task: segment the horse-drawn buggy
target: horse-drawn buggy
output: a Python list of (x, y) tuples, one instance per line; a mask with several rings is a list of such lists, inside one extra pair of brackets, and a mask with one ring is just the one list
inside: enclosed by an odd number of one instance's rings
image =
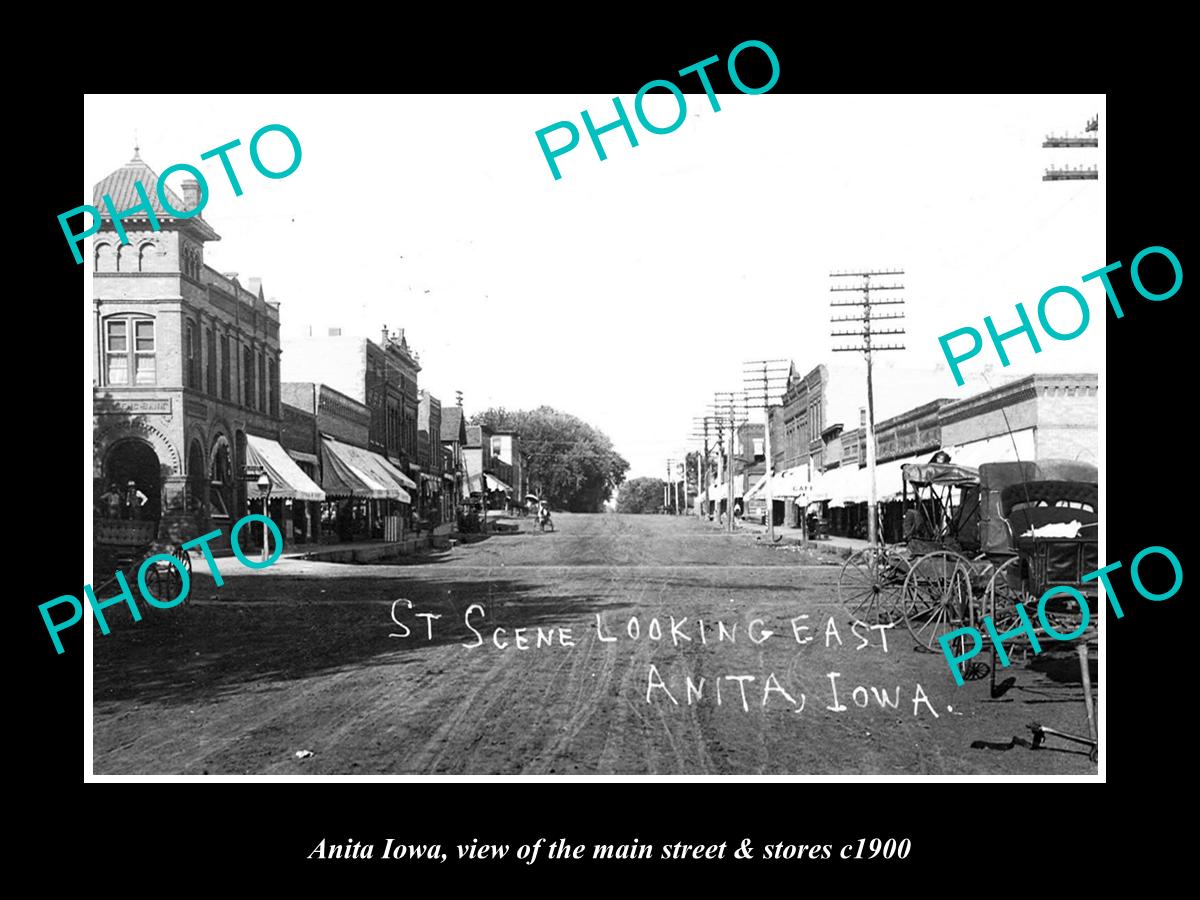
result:
[[(95, 518), (94, 523), (94, 592), (98, 599), (105, 599), (117, 583), (116, 573), (121, 572), (134, 595), (139, 591), (138, 576), (143, 564), (152, 557), (165, 554), (177, 558), (190, 579), (192, 566), (189, 554), (181, 545), (157, 540), (158, 522), (154, 520)], [(144, 577), (147, 592), (160, 601), (168, 602), (178, 597), (182, 592), (183, 586), (179, 568), (166, 560), (158, 559), (147, 565)]]
[[(1017, 603), (1023, 604), (1036, 626), (1038, 600), (1053, 587), (1077, 589), (1093, 607), (1097, 589), (1095, 581), (1083, 582), (1082, 576), (1098, 568), (1098, 492), (1096, 468), (1090, 464), (1049, 460), (1037, 462), (999, 462), (982, 464), (978, 469), (945, 463), (911, 464), (903, 466), (905, 544), (859, 550), (844, 565), (838, 584), (840, 599), (851, 615), (862, 620), (883, 622), (903, 619), (917, 644), (929, 651), (942, 652), (940, 638), (968, 625), (988, 637), (982, 620), (989, 616), (1000, 635), (1018, 625)], [(1082, 628), (1082, 610), (1065, 590), (1047, 600), (1045, 619), (1059, 635), (1071, 635)], [(980, 677), (988, 671), (985, 665), (967, 664), (964, 678)]]

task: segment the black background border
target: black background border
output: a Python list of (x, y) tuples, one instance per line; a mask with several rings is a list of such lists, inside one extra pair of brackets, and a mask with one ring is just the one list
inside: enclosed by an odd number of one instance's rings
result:
[[(45, 430), (49, 416), (32, 415), (35, 430), (25, 446), (35, 471), (60, 473), (36, 489), (19, 477), (11, 490), (36, 493), (19, 511), (29, 530), (16, 565), (27, 655), (18, 675), (25, 724), (16, 743), (40, 795), (25, 820), (37, 844), (60, 853), (69, 834), (85, 836), (85, 859), (117, 851), (134, 835), (139, 869), (186, 865), (189, 882), (221, 881), (233, 870), (267, 875), (295, 869), (310, 884), (358, 882), (358, 875), (382, 875), (389, 884), (433, 874), (494, 880), (527, 868), (515, 861), (420, 867), (402, 863), (304, 862), (319, 839), (368, 841), (521, 843), (563, 837), (572, 842), (710, 843), (741, 840), (840, 845), (864, 837), (910, 837), (914, 850), (905, 864), (773, 863), (773, 867), (797, 886), (818, 880), (851, 886), (904, 873), (941, 874), (929, 887), (960, 892), (964, 865), (976, 890), (989, 888), (978, 867), (1034, 871), (1070, 877), (1073, 844), (1119, 828), (1125, 852), (1153, 838), (1155, 794), (1171, 788), (1188, 750), (1169, 727), (1188, 724), (1191, 692), (1182, 667), (1187, 654), (1186, 590), (1158, 605), (1135, 597), (1125, 568), (1114, 580), (1127, 617), (1107, 620), (1105, 682), (1109, 723), (1104, 753), (1109, 790), (1080, 784), (654, 783), (443, 783), (259, 785), (83, 784), (82, 629), (65, 635), (66, 654), (55, 656), (35, 606), (57, 594), (79, 593), (81, 566), (72, 566), (78, 478), (79, 344), (71, 340), (27, 395), (30, 410), (50, 406), (60, 424)], [(1184, 319), (1186, 287), (1170, 300), (1155, 304), (1138, 298), (1128, 279), (1128, 263), (1144, 246), (1167, 246), (1187, 268), (1183, 229), (1184, 141), (1171, 136), (1182, 116), (1168, 77), (1147, 88), (1109, 92), (1102, 126), (1106, 149), (1107, 255), (1095, 263), (1124, 262), (1113, 278), (1127, 315), (1119, 321), (1107, 313), (1107, 558), (1126, 562), (1151, 543), (1170, 547), (1190, 572), (1183, 520), (1191, 496), (1190, 456), (1177, 434), (1188, 434), (1190, 330)], [(814, 33), (745, 28), (728, 38), (716, 32), (656, 38), (633, 32), (622, 38), (479, 49), (459, 43), (453, 66), (446, 65), (446, 46), (426, 43), (387, 63), (389, 77), (330, 79), (325, 71), (289, 84), (289, 90), (359, 90), (375, 85), (404, 92), (441, 91), (505, 93), (598, 92), (627, 97), (645, 82), (717, 53), (723, 60), (735, 44), (751, 36), (771, 44), (782, 63), (776, 92), (945, 89), (945, 78), (879, 78), (870, 65), (834, 74), (811, 56)], [(35, 312), (80, 302), (82, 272), (68, 253), (55, 216), (79, 204), (82, 91), (65, 87), (36, 112), (41, 172), (29, 202), (34, 293), (26, 299)], [(1103, 88), (1087, 57), (1082, 64), (1027, 85), (1026, 90), (1091, 91)], [(653, 866), (670, 879), (745, 877), (749, 864), (728, 862)], [(1013, 90), (1013, 79), (981, 61), (954, 85), (963, 92)], [(585, 869), (583, 862), (528, 867), (535, 884)], [(254, 74), (213, 75), (210, 89), (235, 91), (255, 84)], [(604, 865), (622, 881), (649, 862)], [(721, 65), (710, 69), (718, 94), (731, 91)], [(1125, 806), (1141, 810), (1141, 824), (1118, 817)], [(743, 79), (762, 84), (747, 53)], [(1083, 273), (1063, 272), (1063, 284), (1075, 284)]]

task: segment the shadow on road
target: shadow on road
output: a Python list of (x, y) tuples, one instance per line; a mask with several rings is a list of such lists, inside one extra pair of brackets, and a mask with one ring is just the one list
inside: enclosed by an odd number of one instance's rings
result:
[[(227, 577), (220, 589), (205, 575), (196, 575), (192, 601), (168, 610), (144, 608), (142, 621), (134, 623), (124, 605), (106, 610), (111, 633), (104, 637), (94, 625), (94, 702), (127, 701), (185, 705), (260, 686), (380, 664), (429, 664), (417, 658), (421, 651), (453, 643), (467, 644), (478, 640), (463, 621), (467, 608), (479, 604), (470, 621), (489, 639), (494, 627), (526, 627), (570, 625), (596, 612), (622, 608), (625, 604), (581, 595), (548, 593), (546, 585), (506, 578), (434, 578), (387, 581), (378, 575), (325, 577), (276, 574)], [(427, 621), (417, 613), (436, 615), (430, 639)], [(413, 608), (392, 602), (401, 598), (411, 602)]]

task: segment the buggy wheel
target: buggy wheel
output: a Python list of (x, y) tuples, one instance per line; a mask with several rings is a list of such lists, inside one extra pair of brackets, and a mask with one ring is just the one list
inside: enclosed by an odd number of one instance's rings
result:
[(963, 626), (969, 614), (971, 597), (970, 564), (963, 556), (952, 551), (936, 551), (919, 558), (912, 563), (903, 583), (902, 600), (905, 622), (917, 643), (927, 650), (941, 652), (939, 640), (942, 636)]
[(183, 581), (177, 568), (172, 564), (165, 562), (157, 562), (145, 572), (146, 585), (151, 596), (163, 603), (171, 603), (179, 598), (183, 588)]
[(190, 553), (181, 546), (177, 546), (172, 549), (173, 554), (182, 562), (183, 566), (187, 573), (190, 581), (192, 574), (192, 566)]
[(1024, 604), (1028, 613), (1032, 602), (1032, 610), (1036, 610), (1037, 599), (1028, 589), (1025, 582), (1023, 562), (1020, 557), (1012, 557), (997, 568), (989, 581), (985, 595), (985, 603), (980, 613), (977, 627), (981, 625), (983, 617), (990, 616), (998, 633), (1007, 632), (1019, 624), (1020, 620), (1016, 608), (1018, 603)]
[(837, 587), (840, 604), (852, 618), (870, 623), (895, 621), (903, 615), (900, 600), (904, 579), (908, 571), (908, 560), (896, 552), (868, 547), (855, 552), (847, 560), (840, 573)]

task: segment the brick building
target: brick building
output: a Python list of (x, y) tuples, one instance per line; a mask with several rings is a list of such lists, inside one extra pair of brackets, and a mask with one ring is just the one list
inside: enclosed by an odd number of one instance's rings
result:
[(447, 489), (452, 491), (449, 501), (450, 513), (456, 518), (448, 518), (447, 521), (456, 521), (458, 505), (468, 497), (465, 461), (465, 446), (467, 442), (465, 419), (461, 405), (444, 408), (441, 425), (441, 440), (444, 461), (443, 478), (448, 482)]
[(288, 338), (284, 344), (283, 377), (285, 381), (325, 384), (368, 407), (371, 417), (367, 448), (380, 454), (410, 478), (419, 473), (417, 458), (418, 409), (420, 401), (418, 389), (419, 357), (408, 348), (403, 329), (393, 334), (384, 328), (379, 344), (366, 338), (341, 334), (340, 329), (330, 329), (328, 335)]
[(453, 472), (448, 487), (445, 478), (445, 460), (442, 442), (442, 429), (443, 413), (440, 400), (423, 389), (419, 394), (416, 460), (420, 468), (418, 482), (420, 487), (418, 512), (422, 520), (433, 527), (446, 523), (453, 523), (455, 515), (454, 508), (455, 501)]
[[(94, 474), (97, 497), (113, 485), (130, 486), (134, 502), (119, 510), (107, 503), (98, 504), (97, 542), (120, 542), (121, 527), (169, 540), (186, 541), (219, 526), (226, 536), (232, 523), (250, 510), (260, 511), (258, 486), (244, 479), (248, 468), (271, 473), (273, 518), (285, 519), (284, 504), (320, 499), (321, 491), (288, 457), (278, 443), (281, 433), (279, 306), (265, 297), (258, 277), (241, 282), (236, 272), (219, 273), (204, 263), (205, 244), (221, 238), (201, 214), (181, 219), (164, 209), (158, 198), (158, 175), (135, 153), (134, 158), (94, 186), (94, 205), (101, 210), (101, 228), (93, 239), (95, 348), (93, 364)], [(184, 199), (165, 187), (166, 200), (177, 210), (192, 210), (200, 200), (197, 183), (184, 181)], [(103, 198), (107, 194), (121, 217), (128, 241), (122, 244)], [(155, 231), (135, 189), (140, 181), (160, 228)], [(137, 526), (118, 526), (115, 520), (136, 520)]]
[[(927, 462), (936, 451), (945, 451), (954, 463), (974, 467), (986, 462), (1040, 461), (1057, 458), (1096, 464), (1098, 451), (1098, 378), (1096, 374), (1040, 373), (1017, 378), (961, 400), (937, 399), (876, 423), (876, 494), (881, 506), (885, 540), (899, 540), (901, 531), (902, 465), (912, 462)], [(811, 499), (821, 502), (833, 534), (866, 535), (867, 501), (870, 491), (865, 442), (865, 427), (860, 426), (832, 436), (826, 446), (826, 467), (814, 476)]]

